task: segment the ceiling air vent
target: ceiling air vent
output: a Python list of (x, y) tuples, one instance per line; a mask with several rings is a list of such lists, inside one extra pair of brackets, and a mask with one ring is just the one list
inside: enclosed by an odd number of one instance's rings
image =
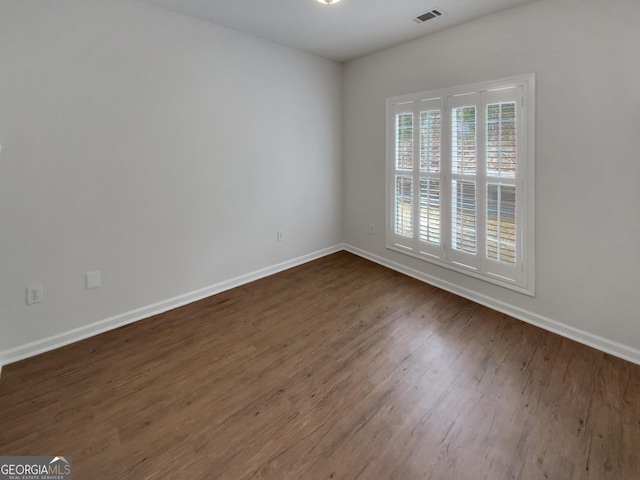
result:
[(426, 21), (443, 15), (445, 13), (441, 10), (439, 9), (435, 9), (433, 10), (428, 12), (414, 18), (413, 19), (414, 22), (418, 23), (422, 23)]

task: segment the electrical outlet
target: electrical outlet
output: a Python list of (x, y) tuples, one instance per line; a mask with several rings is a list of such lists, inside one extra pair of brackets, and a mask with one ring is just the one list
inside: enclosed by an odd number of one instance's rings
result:
[(35, 285), (27, 287), (27, 304), (29, 305), (37, 303), (43, 302), (43, 285)]
[(372, 222), (369, 226), (369, 233), (371, 234), (375, 234), (375, 224), (373, 223)]
[(280, 242), (284, 241), (284, 232), (279, 230), (278, 232), (277, 230), (277, 241)]

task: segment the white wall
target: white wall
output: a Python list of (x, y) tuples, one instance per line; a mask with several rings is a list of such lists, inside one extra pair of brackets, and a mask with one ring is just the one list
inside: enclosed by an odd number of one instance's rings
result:
[[(112, 0), (0, 0), (0, 352), (0, 363), (12, 350), (186, 293), (339, 244), (342, 239), (342, 145), (341, 104), (342, 67), (337, 63), (132, 1)], [(45, 302), (26, 307), (25, 286), (44, 283)], [(85, 291), (84, 273), (101, 269), (103, 287)], [(284, 229), (285, 242), (276, 242), (276, 229)]]
[[(465, 291), (470, 296), (562, 332), (620, 353), (629, 347), (628, 356), (640, 360), (640, 170), (640, 3), (636, 0), (615, 0), (604, 3), (593, 0), (553, 0), (536, 2), (484, 18), (349, 62), (345, 70), (345, 242), (382, 260), (414, 270)], [(386, 250), (384, 240), (385, 206), (385, 97), (533, 72), (537, 74), (536, 209), (537, 298), (532, 298)], [(376, 235), (370, 235), (368, 231), (371, 222), (378, 226)]]
[[(406, 267), (529, 318), (560, 322), (558, 330), (640, 349), (640, 255), (637, 247), (640, 236), (640, 93), (640, 4), (634, 0), (614, 0), (604, 5), (594, 0), (542, 0), (349, 62), (344, 70), (336, 63), (135, 2), (123, 0), (0, 0), (0, 358), (0, 362), (39, 348), (52, 338), (70, 339), (89, 325), (336, 245), (342, 241), (393, 265)], [(384, 249), (384, 99), (389, 96), (531, 72), (537, 73), (537, 298), (530, 298)], [(40, 283), (45, 285), (45, 303), (25, 306), (25, 286)], [(102, 270), (103, 287), (88, 292), (84, 287), (84, 272)], [(287, 241), (277, 244), (274, 231), (284, 229)], [(377, 235), (367, 233), (371, 222), (377, 225)]]

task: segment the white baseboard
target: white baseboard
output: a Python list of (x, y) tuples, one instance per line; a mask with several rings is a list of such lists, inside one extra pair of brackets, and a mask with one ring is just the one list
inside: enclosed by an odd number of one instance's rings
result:
[(349, 252), (419, 280), (455, 294), (525, 322), (568, 338), (615, 356), (640, 365), (640, 350), (590, 333), (526, 310), (497, 300), (493, 298), (440, 279), (352, 246), (345, 244), (344, 249)]
[(523, 321), (618, 357), (640, 365), (640, 350), (604, 338), (506, 303), (405, 266), (349, 245), (341, 244), (315, 252), (194, 291), (137, 309), (56, 335), (11, 349), (0, 352), (0, 376), (2, 371), (2, 366), (58, 348), (199, 300), (294, 267), (339, 251), (344, 250), (386, 267), (463, 297)]
[(345, 245), (340, 244), (335, 246), (324, 249), (268, 267), (218, 283), (159, 302), (55, 335), (50, 337), (0, 352), (0, 376), (2, 366), (52, 350), (135, 322), (202, 299), (291, 268), (325, 256), (343, 250)]

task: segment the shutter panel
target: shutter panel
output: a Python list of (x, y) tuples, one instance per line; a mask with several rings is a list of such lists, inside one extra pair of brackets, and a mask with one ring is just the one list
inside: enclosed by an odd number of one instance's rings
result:
[(481, 160), (479, 153), (479, 130), (482, 120), (479, 116), (481, 111), (481, 95), (476, 93), (467, 95), (449, 97), (448, 106), (450, 129), (450, 160), (451, 178), (450, 235), (451, 247), (448, 255), (449, 259), (461, 265), (475, 269), (480, 268), (481, 258), (478, 250), (480, 215), (478, 194), (483, 190), (478, 188), (478, 173)]
[(486, 127), (487, 131), (486, 148), (486, 173), (489, 178), (498, 177), (502, 183), (487, 183), (487, 234), (487, 258), (513, 265), (516, 263), (516, 239), (517, 233), (516, 210), (516, 187), (512, 179), (515, 179), (517, 162), (517, 119), (516, 115), (517, 105), (515, 101), (487, 103)]
[(395, 202), (395, 234), (407, 237), (413, 237), (413, 177), (396, 175)]
[(413, 168), (413, 113), (399, 113), (396, 117), (396, 169), (399, 170), (411, 171)]
[(477, 159), (476, 115), (476, 105), (471, 105), (452, 109), (451, 118), (452, 122), (451, 131), (452, 141), (451, 145), (452, 167), (454, 173), (472, 175), (476, 173)]
[(440, 218), (441, 206), (440, 198), (441, 198), (440, 179), (420, 179), (420, 241), (436, 245), (440, 245), (440, 234), (441, 222)]
[(523, 277), (521, 241), (519, 237), (522, 233), (521, 181), (522, 175), (519, 166), (520, 139), (522, 135), (522, 113), (521, 109), (522, 87), (515, 87), (487, 92), (485, 112), (486, 132), (486, 166), (485, 170), (486, 182), (484, 193), (486, 200), (484, 214), (486, 218), (485, 228), (486, 244), (484, 248), (485, 264), (483, 268), (490, 274), (515, 281), (519, 281)]
[(437, 98), (394, 105), (394, 137), (393, 230), (393, 244), (416, 254), (425, 254), (439, 259), (444, 257), (444, 246), (442, 240), (442, 195), (443, 173), (441, 166), (442, 158), (442, 140), (443, 98)]
[(442, 239), (442, 186), (444, 181), (442, 165), (442, 127), (444, 104), (442, 97), (419, 102), (419, 111), (420, 125), (419, 129), (420, 141), (419, 190), (419, 252), (438, 258), (444, 258), (444, 245)]
[(461, 252), (476, 255), (476, 250), (476, 182), (456, 180), (452, 187), (452, 248)]
[(498, 184), (488, 184), (487, 189), (487, 258), (515, 265), (516, 261), (516, 190), (514, 186), (510, 186)]
[(508, 102), (506, 103), (495, 103), (487, 105), (487, 174), (502, 177), (515, 177), (516, 171), (516, 128), (517, 124), (516, 119), (516, 102)]
[(442, 112), (440, 108), (420, 112), (420, 166), (421, 172), (440, 173), (441, 149)]
[(415, 164), (415, 143), (414, 138), (415, 120), (413, 102), (396, 106), (394, 118), (394, 148), (393, 221), (394, 244), (408, 248), (413, 244), (415, 223), (415, 205), (414, 196), (415, 182), (413, 176), (413, 172)]

